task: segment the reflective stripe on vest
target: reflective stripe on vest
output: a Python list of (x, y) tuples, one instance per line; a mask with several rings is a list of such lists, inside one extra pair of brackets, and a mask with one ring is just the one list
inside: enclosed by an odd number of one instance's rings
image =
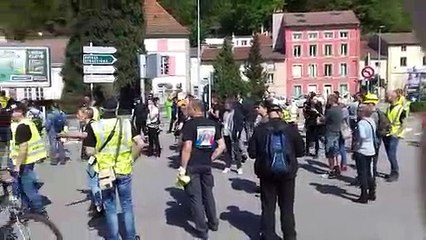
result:
[(93, 107), (91, 107), (93, 111), (93, 118), (95, 121), (99, 121), (100, 119), (100, 113), (98, 109), (99, 108)]
[(31, 134), (31, 138), (28, 142), (28, 150), (26, 159), (24, 159), (22, 163), (23, 165), (27, 164), (31, 164), (43, 159), (47, 158), (47, 152), (45, 147), (45, 143), (41, 137), (39, 133), (35, 124), (31, 120), (27, 119), (22, 119), (19, 123), (11, 124), (12, 137), (11, 144), (11, 157), (15, 165), (16, 161), (16, 158), (19, 154), (19, 147), (15, 143), (16, 135), (16, 131), (19, 125), (24, 124), (30, 127)]
[(404, 111), (404, 107), (402, 105), (396, 104), (391, 111), (389, 107), (386, 113), (386, 115), (389, 120), (391, 125), (391, 129), (389, 135), (393, 136), (402, 137), (403, 129), (401, 121), (400, 123), (400, 118), (403, 111)]
[[(95, 155), (97, 159), (97, 166), (94, 168), (96, 172), (100, 169), (105, 169), (111, 167), (113, 167), (116, 173), (119, 174), (127, 175), (132, 172), (132, 168), (133, 160), (131, 154), (132, 141), (131, 130), (131, 125), (130, 120), (126, 119), (121, 119), (121, 126), (118, 122), (114, 135), (108, 143), (101, 152), (97, 152)], [(106, 140), (113, 129), (117, 119), (103, 119), (97, 122), (91, 124), (97, 141), (96, 146), (96, 150), (99, 150)], [(120, 147), (118, 157), (115, 161), (118, 146), (119, 142), (120, 142)], [(120, 133), (120, 128), (122, 128), (122, 136), (121, 141), (119, 141), (118, 137)]]

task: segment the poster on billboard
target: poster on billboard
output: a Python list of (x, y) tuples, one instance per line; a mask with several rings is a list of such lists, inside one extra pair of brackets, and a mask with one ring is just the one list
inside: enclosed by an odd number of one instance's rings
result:
[(51, 83), (51, 74), (50, 51), (48, 47), (22, 47), (18, 46), (16, 47), (10, 46), (6, 47), (0, 46), (0, 87), (11, 87), (15, 88), (24, 87), (49, 87)]

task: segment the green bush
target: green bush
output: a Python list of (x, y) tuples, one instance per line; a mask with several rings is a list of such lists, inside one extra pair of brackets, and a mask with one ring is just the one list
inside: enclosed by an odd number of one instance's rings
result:
[(426, 101), (421, 101), (423, 102), (412, 102), (410, 105), (410, 111), (413, 112), (426, 112)]

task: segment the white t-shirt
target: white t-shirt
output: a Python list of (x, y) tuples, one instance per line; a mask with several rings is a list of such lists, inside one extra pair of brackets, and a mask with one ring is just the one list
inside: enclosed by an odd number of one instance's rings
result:
[(154, 105), (150, 105), (151, 106), (148, 106), (149, 113), (148, 115), (147, 122), (148, 126), (150, 124), (156, 124), (158, 122), (159, 108)]

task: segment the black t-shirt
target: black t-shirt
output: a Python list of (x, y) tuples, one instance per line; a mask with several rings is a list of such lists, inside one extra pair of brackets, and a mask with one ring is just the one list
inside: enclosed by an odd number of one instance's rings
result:
[[(87, 137), (83, 143), (83, 146), (90, 147), (95, 147), (97, 143), (96, 137), (92, 127), (90, 123), (86, 128)], [(137, 132), (136, 129), (132, 123), (131, 126), (132, 138), (133, 138), (141, 134)], [(110, 133), (107, 133), (106, 138), (108, 137)], [(117, 128), (116, 132), (118, 130)]]
[(182, 138), (183, 142), (188, 141), (192, 141), (192, 149), (190, 158), (188, 166), (211, 166), (211, 156), (213, 152), (217, 146), (216, 142), (222, 137), (219, 126), (215, 121), (201, 117), (197, 117), (191, 119), (185, 123), (184, 127), (182, 130)]
[(15, 143), (17, 146), (23, 143), (27, 142), (31, 139), (32, 135), (31, 131), (29, 126), (25, 124), (19, 124), (16, 130), (15, 137)]
[(82, 143), (83, 147), (93, 147), (93, 149), (96, 145), (96, 139), (94, 134), (93, 129), (91, 125), (94, 122), (92, 121), (88, 123), (84, 126), (83, 131), (83, 132), (87, 133), (87, 137), (83, 139)]

